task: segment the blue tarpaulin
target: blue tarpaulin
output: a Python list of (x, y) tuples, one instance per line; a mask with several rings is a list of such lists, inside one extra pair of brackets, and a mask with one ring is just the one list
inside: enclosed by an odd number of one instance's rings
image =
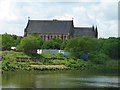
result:
[(84, 59), (87, 60), (88, 59), (88, 55), (86, 54), (82, 55), (80, 55), (80, 59)]

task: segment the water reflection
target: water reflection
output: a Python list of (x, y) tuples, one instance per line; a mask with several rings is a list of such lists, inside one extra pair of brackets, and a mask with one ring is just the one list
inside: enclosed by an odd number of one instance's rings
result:
[(55, 71), (57, 72), (50, 71), (52, 72), (48, 71), (43, 72), (37, 71), (35, 72), (7, 72), (3, 73), (2, 78), (2, 84), (3, 88), (8, 88), (6, 87), (12, 88), (10, 87), (15, 88), (73, 88), (90, 87), (118, 87), (118, 76), (114, 75), (106, 74), (108, 75), (103, 74), (99, 74), (87, 73), (85, 72), (83, 73), (79, 71)]
[[(100, 87), (118, 87), (118, 82), (119, 84), (118, 79), (118, 77), (114, 76), (87, 76), (89, 77), (85, 77), (71, 78), (67, 78), (66, 81), (67, 79), (66, 85), (68, 81), (69, 82), (73, 81), (79, 83), (79, 85), (83, 86), (81, 87), (85, 86), (88, 86), (97, 87), (95, 86)], [(65, 85), (65, 82), (64, 83)]]

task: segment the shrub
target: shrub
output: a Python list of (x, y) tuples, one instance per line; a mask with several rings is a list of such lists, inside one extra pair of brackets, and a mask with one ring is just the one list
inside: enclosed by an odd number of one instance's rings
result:
[(90, 56), (90, 60), (95, 64), (105, 64), (107, 60), (108, 62), (109, 58), (109, 57), (103, 53), (90, 53), (89, 56)]

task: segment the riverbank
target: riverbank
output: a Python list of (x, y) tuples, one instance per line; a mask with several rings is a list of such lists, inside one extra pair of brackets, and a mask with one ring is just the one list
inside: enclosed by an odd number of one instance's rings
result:
[[(40, 55), (29, 55), (25, 54), (22, 52), (6, 51), (5, 50), (2, 54), (2, 70), (7, 71), (17, 71), (24, 70), (22, 71), (38, 70), (62, 70), (60, 69), (65, 70), (90, 70), (107, 71), (113, 71), (118, 72), (118, 62), (119, 64), (118, 60), (112, 60), (104, 61), (104, 63), (96, 64), (94, 63), (90, 60), (88, 60), (76, 59), (70, 56), (66, 56), (61, 54), (50, 54), (44, 53)], [(23, 61), (25, 62), (21, 61), (18, 61), (18, 57), (24, 59), (22, 58), (26, 58), (29, 60)], [(36, 62), (31, 60), (32, 59), (36, 59), (37, 57), (37, 61)]]
[(79, 71), (81, 70), (61, 70), (53, 71), (47, 70), (43, 71), (39, 70), (34, 70), (32, 71), (22, 71), (14, 72), (8, 71), (3, 73), (2, 78), (2, 87), (5, 88), (10, 88), (12, 85), (12, 88), (92, 88), (90, 89), (99, 88), (115, 88), (119, 88), (118, 84), (119, 84), (118, 80), (120, 77), (117, 76), (117, 74), (112, 72), (113, 73), (96, 72), (92, 70), (91, 71), (85, 70)]

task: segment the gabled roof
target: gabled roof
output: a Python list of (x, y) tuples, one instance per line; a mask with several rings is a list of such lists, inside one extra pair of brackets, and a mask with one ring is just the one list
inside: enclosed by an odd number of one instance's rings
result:
[(27, 33), (31, 33), (35, 32), (39, 33), (43, 33), (58, 34), (68, 34), (69, 33), (72, 26), (73, 22), (72, 20), (29, 20), (28, 23), (27, 28), (26, 26)]
[(79, 36), (90, 35), (90, 36), (94, 35), (94, 31), (95, 32), (92, 27), (75, 27), (74, 30), (74, 36)]

